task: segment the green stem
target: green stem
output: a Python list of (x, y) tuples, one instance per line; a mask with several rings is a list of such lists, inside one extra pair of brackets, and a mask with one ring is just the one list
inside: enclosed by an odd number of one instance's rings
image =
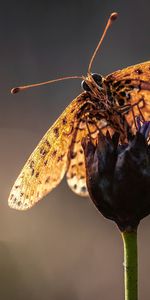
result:
[(138, 296), (137, 277), (137, 271), (138, 267), (136, 266), (138, 265), (137, 258), (137, 231), (134, 231), (130, 232), (123, 232), (122, 235), (124, 247), (124, 267), (125, 295), (125, 300), (138, 300)]

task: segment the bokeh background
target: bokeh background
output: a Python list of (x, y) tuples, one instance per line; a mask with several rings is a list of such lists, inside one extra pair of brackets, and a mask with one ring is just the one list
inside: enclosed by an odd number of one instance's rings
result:
[[(113, 11), (119, 11), (119, 18), (109, 32), (95, 61), (92, 71), (100, 73), (104, 75), (121, 68), (144, 61), (149, 60), (150, 46), (150, 23), (149, 18), (150, 4), (149, 0), (139, 1), (84, 0), (28, 1), (10, 1), (6, 0), (1, 2), (0, 13), (0, 99), (1, 103), (0, 114), (0, 265), (0, 300), (7, 300), (42, 300), (85, 300), (95, 300), (100, 299), (123, 300), (123, 248), (120, 234), (115, 224), (103, 218), (88, 199), (81, 198), (71, 192), (65, 180), (43, 200), (32, 209), (26, 212), (11, 210), (7, 205), (7, 199), (12, 185), (24, 163), (42, 136), (63, 110), (80, 92), (80, 80), (67, 81), (31, 90), (12, 96), (9, 91), (13, 86), (42, 81), (55, 78), (61, 76), (86, 74), (89, 60), (103, 30), (109, 14)], [(150, 218), (146, 217), (141, 223), (139, 230), (139, 289), (140, 299), (149, 300), (150, 290)]]

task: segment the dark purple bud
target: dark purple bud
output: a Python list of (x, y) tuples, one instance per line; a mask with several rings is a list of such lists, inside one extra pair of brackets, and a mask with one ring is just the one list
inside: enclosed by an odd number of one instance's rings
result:
[(139, 125), (136, 135), (132, 137), (128, 144), (120, 145), (119, 142), (119, 136), (116, 132), (111, 138), (108, 132), (105, 137), (100, 131), (96, 147), (89, 138), (83, 140), (83, 147), (85, 156), (87, 185), (90, 196), (92, 200), (98, 209), (105, 217), (115, 221), (119, 227), (121, 231), (130, 231), (135, 229), (138, 225), (141, 219), (148, 215), (150, 212), (150, 196), (149, 192), (150, 182), (150, 147), (148, 144), (148, 138), (150, 130), (150, 122), (146, 122), (142, 125)]

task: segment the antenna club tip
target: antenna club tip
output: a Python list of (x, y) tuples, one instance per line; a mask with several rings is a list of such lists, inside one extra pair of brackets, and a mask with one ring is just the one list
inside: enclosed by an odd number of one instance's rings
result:
[(19, 92), (20, 90), (20, 88), (18, 87), (13, 88), (11, 90), (11, 94), (15, 94)]
[(110, 20), (113, 21), (115, 21), (118, 17), (118, 13), (117, 12), (113, 12), (110, 16)]

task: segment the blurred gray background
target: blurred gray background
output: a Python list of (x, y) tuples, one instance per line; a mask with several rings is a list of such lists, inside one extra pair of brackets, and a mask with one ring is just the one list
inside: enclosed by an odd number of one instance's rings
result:
[[(80, 93), (80, 80), (67, 81), (27, 91), (14, 96), (10, 95), (10, 90), (13, 86), (42, 81), (55, 78), (61, 76), (86, 74), (90, 57), (102, 33), (108, 17), (112, 11), (119, 11), (118, 21), (111, 28), (95, 61), (92, 71), (105, 75), (115, 70), (150, 59), (150, 22), (149, 18), (150, 6), (150, 1), (139, 1), (81, 0), (71, 1), (67, 0), (45, 1), (6, 1), (1, 1), (0, 16), (0, 34), (1, 38), (0, 57), (0, 98), (1, 104), (0, 115), (0, 138), (1, 142), (0, 155), (0, 300), (7, 300), (64, 300), (95, 300), (100, 299), (123, 300), (123, 250), (121, 236), (115, 224), (103, 218), (88, 199), (81, 198), (71, 192), (64, 179), (62, 183), (44, 199), (32, 209), (26, 212), (12, 211), (7, 205), (7, 199), (12, 185), (29, 155), (43, 135), (71, 100)], [(140, 299), (149, 300), (150, 290), (150, 216), (141, 222), (139, 229), (139, 279)]]

